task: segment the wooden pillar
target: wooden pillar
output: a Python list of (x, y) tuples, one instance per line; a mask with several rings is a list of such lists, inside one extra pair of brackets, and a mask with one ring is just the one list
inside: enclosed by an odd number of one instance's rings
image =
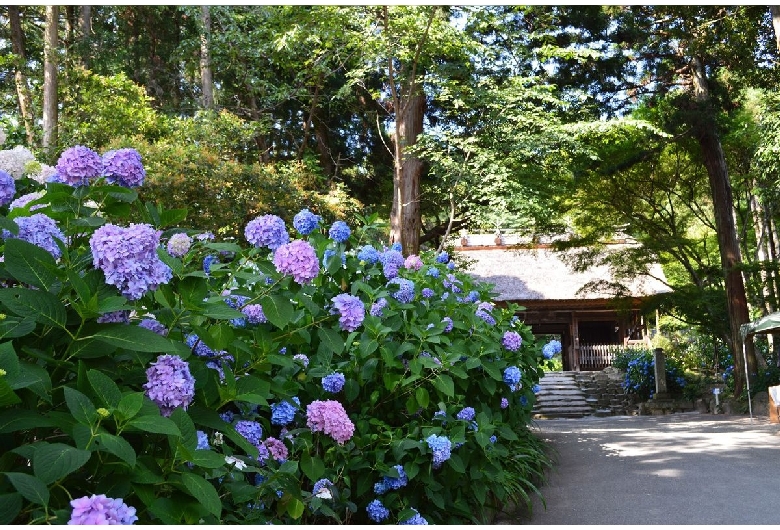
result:
[(570, 322), (570, 327), (572, 339), (572, 349), (570, 361), (571, 370), (580, 371), (580, 346), (579, 339), (578, 318), (576, 314), (572, 312)]

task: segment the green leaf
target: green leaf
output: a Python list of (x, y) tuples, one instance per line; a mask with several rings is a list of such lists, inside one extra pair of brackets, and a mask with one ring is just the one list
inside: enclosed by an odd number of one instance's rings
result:
[(164, 228), (177, 225), (186, 219), (188, 210), (185, 207), (180, 209), (165, 209), (160, 212), (158, 224), (160, 228)]
[(203, 311), (204, 316), (218, 320), (227, 320), (240, 318), (244, 318), (246, 316), (241, 312), (225, 304), (213, 304), (206, 307)]
[(213, 469), (218, 468), (226, 464), (224, 455), (219, 454), (209, 450), (195, 450), (192, 456), (191, 461), (194, 465), (209, 469)]
[(213, 485), (201, 476), (189, 473), (186, 473), (181, 476), (183, 487), (210, 512), (218, 518), (221, 516), (222, 504), (219, 496)]
[(50, 419), (33, 410), (19, 409), (4, 411), (0, 416), (0, 434), (3, 434), (45, 427), (54, 427), (55, 423)]
[(28, 474), (15, 472), (5, 472), (4, 474), (10, 481), (14, 487), (24, 498), (33, 503), (45, 506), (48, 505), (50, 496), (49, 491), (43, 481), (38, 478)]
[(185, 307), (201, 310), (203, 305), (203, 301), (208, 295), (208, 286), (206, 281), (202, 278), (194, 277), (190, 276), (182, 280), (178, 285), (177, 291), (181, 297)]
[(427, 389), (423, 387), (418, 387), (415, 393), (416, 401), (418, 402), (419, 406), (423, 408), (423, 409), (427, 408), (430, 401), (430, 397)]
[(449, 397), (455, 397), (454, 387), (454, 383), (452, 379), (449, 375), (443, 374), (439, 374), (432, 382), (434, 387), (445, 395)]
[(18, 338), (29, 334), (35, 330), (36, 326), (35, 320), (28, 317), (20, 320), (8, 318), (0, 322), (0, 340), (7, 338)]
[(58, 443), (41, 445), (36, 448), (33, 460), (33, 470), (36, 477), (46, 484), (51, 484), (63, 478), (82, 467), (90, 458), (92, 454), (90, 451), (78, 449), (65, 444)]
[(296, 498), (292, 498), (286, 505), (286, 510), (289, 515), (294, 519), (299, 519), (302, 515), (304, 511), (305, 506), (301, 500)]
[(101, 326), (101, 329), (91, 337), (97, 340), (132, 351), (147, 352), (155, 352), (181, 354), (183, 351), (189, 354), (189, 350), (184, 343), (175, 344), (170, 340), (163, 337), (152, 331), (142, 327), (123, 324), (106, 324)]
[(493, 363), (489, 362), (482, 362), (482, 366), (485, 372), (494, 380), (499, 381), (503, 381), (503, 377), (500, 371)]
[(455, 471), (460, 474), (466, 474), (466, 468), (461, 459), (459, 455), (455, 454), (451, 454), (450, 458), (447, 460), (447, 464)]
[(326, 468), (324, 462), (317, 455), (313, 456), (307, 453), (301, 454), (300, 467), (303, 472), (313, 483), (323, 477)]
[(96, 408), (88, 397), (82, 393), (70, 387), (66, 386), (64, 392), (67, 406), (71, 413), (78, 423), (85, 425), (92, 425), (97, 418)]
[(19, 230), (19, 226), (13, 220), (8, 218), (4, 216), (0, 216), (0, 229), (5, 229), (10, 231), (13, 235), (17, 235)]
[(99, 371), (92, 369), (87, 372), (87, 377), (93, 389), (104, 405), (113, 408), (117, 407), (122, 398), (122, 394), (118, 386), (111, 378)]
[(8, 407), (16, 404), (21, 402), (21, 400), (16, 394), (8, 383), (5, 377), (0, 376), (0, 407)]
[(67, 317), (67, 312), (65, 307), (55, 295), (47, 292), (17, 287), (0, 290), (0, 302), (12, 312), (23, 317), (29, 317), (39, 323), (60, 328), (65, 328)]
[(159, 416), (146, 415), (135, 418), (128, 422), (128, 425), (142, 431), (159, 434), (181, 436), (181, 432), (175, 423), (171, 420), (165, 417)]
[(12, 276), (21, 282), (32, 285), (46, 291), (52, 291), (60, 282), (53, 270), (57, 270), (57, 265), (51, 253), (36, 245), (20, 239), (11, 238), (5, 241), (5, 267)]
[(17, 493), (9, 493), (0, 495), (0, 525), (10, 525), (15, 519), (20, 512), (22, 507), (22, 496)]
[(130, 443), (120, 436), (113, 435), (105, 432), (101, 432), (94, 438), (92, 447), (100, 451), (110, 453), (124, 461), (131, 467), (135, 466), (137, 457), (134, 449)]
[(181, 408), (175, 408), (170, 417), (171, 421), (177, 426), (181, 434), (180, 442), (187, 448), (194, 451), (197, 445), (198, 440), (197, 439), (196, 429), (192, 421), (185, 410)]
[(268, 320), (275, 326), (279, 328), (283, 328), (293, 319), (294, 309), (288, 297), (272, 295), (262, 298), (260, 302), (263, 308), (263, 311)]
[(344, 349), (345, 345), (344, 341), (339, 333), (332, 329), (323, 327), (318, 330), (317, 333), (322, 345), (326, 346), (328, 351), (332, 352), (335, 356), (341, 354)]

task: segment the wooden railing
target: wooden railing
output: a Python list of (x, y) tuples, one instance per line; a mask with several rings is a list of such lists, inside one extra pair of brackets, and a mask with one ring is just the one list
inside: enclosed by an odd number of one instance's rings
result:
[(628, 345), (616, 344), (581, 344), (579, 350), (579, 364), (581, 370), (600, 370), (611, 365), (617, 353), (627, 348), (645, 348), (650, 347), (643, 341), (629, 341)]

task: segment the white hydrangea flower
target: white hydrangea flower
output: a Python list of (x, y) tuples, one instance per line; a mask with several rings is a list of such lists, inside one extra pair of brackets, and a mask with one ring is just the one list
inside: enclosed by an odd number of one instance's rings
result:
[(6, 133), (4, 129), (0, 127), (0, 145), (4, 144), (7, 139), (7, 137)]
[(35, 161), (35, 158), (31, 151), (25, 147), (17, 145), (13, 149), (7, 150), (0, 150), (0, 169), (11, 175), (16, 180), (21, 179), (24, 174), (25, 165), (31, 161)]
[(40, 169), (27, 175), (32, 179), (41, 184), (48, 182), (49, 178), (56, 174), (56, 168), (45, 164), (40, 164)]

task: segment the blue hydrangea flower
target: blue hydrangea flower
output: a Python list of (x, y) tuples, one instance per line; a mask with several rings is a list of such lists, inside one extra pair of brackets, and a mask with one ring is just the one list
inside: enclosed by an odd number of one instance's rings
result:
[(494, 444), (497, 442), (497, 437), (496, 435), (492, 435), (490, 438), (490, 442)]
[(560, 341), (552, 339), (542, 348), (542, 352), (545, 359), (553, 359), (554, 355), (562, 351), (562, 346)]
[(263, 430), (261, 425), (258, 422), (249, 420), (239, 420), (234, 426), (235, 430), (251, 444), (258, 447), (261, 443)]
[(261, 324), (267, 322), (267, 318), (265, 315), (261, 304), (248, 304), (241, 309), (242, 313), (246, 316), (247, 321), (251, 324)]
[(509, 406), (509, 402), (507, 398), (503, 397), (502, 397), (501, 401), (501, 405), (500, 405), (502, 409), (505, 409)]
[(431, 288), (426, 287), (422, 289), (421, 294), (423, 297), (427, 299), (432, 297), (436, 294), (435, 293)]
[(108, 183), (115, 183), (121, 186), (132, 188), (140, 186), (143, 184), (146, 174), (140, 153), (136, 150), (131, 148), (124, 148), (104, 153), (102, 160), (103, 165), (102, 174)]
[(454, 325), (453, 321), (450, 317), (446, 316), (442, 319), (443, 324), (444, 322), (445, 324), (446, 322), (444, 331), (445, 333), (449, 333), (453, 329)]
[(358, 251), (357, 256), (358, 259), (366, 263), (371, 265), (377, 263), (380, 258), (380, 254), (373, 246), (369, 245), (365, 245)]
[(390, 515), (390, 511), (382, 504), (380, 500), (375, 499), (367, 505), (366, 510), (370, 519), (375, 522), (379, 523), (387, 519)]
[(503, 337), (502, 343), (505, 348), (510, 351), (518, 351), (522, 344), (522, 338), (517, 332), (511, 331), (506, 331)]
[(83, 146), (77, 145), (64, 151), (61, 155), (56, 165), (57, 175), (57, 181), (75, 187), (90, 185), (89, 182), (99, 177), (103, 170), (103, 162), (101, 157), (95, 151)]
[(438, 278), (440, 276), (440, 272), (437, 268), (433, 266), (429, 266), (426, 271), (426, 275), (430, 276), (434, 278)]
[(397, 490), (408, 485), (408, 478), (402, 465), (398, 464), (398, 465), (393, 466), (399, 477), (392, 477), (387, 475), (383, 476), (383, 480), (374, 484), (374, 492), (380, 495), (392, 490)]
[(332, 495), (330, 490), (334, 485), (332, 481), (326, 478), (323, 478), (314, 483), (312, 490), (312, 495), (317, 496), (327, 493)]
[(441, 467), (442, 463), (450, 458), (451, 452), (452, 444), (448, 437), (432, 434), (425, 440), (433, 453), (433, 466), (435, 469)]
[(208, 275), (211, 271), (211, 267), (214, 263), (218, 263), (220, 262), (217, 255), (210, 254), (205, 257), (202, 262), (204, 272)]
[(362, 323), (365, 317), (365, 308), (361, 300), (357, 297), (346, 293), (342, 293), (332, 298), (333, 307), (330, 314), (340, 313), (339, 323), (342, 330), (353, 331), (357, 329)]
[[(328, 268), (329, 265), (332, 259), (338, 253), (333, 249), (326, 249), (323, 255), (322, 264), (324, 268)], [(340, 253), (339, 252), (342, 266), (346, 264), (346, 256), (344, 253)]]
[(415, 285), (413, 281), (398, 277), (396, 277), (387, 282), (387, 287), (394, 285), (398, 285), (398, 290), (392, 293), (392, 297), (399, 301), (399, 302), (407, 304), (412, 302), (415, 297)]
[(532, 387), (532, 392), (535, 394), (537, 394), (541, 389), (540, 385), (536, 384), (535, 383)]
[(472, 407), (464, 407), (456, 416), (457, 419), (469, 421), (473, 420), (475, 416), (475, 409)]
[(146, 370), (147, 382), (143, 386), (147, 396), (158, 405), (163, 416), (170, 416), (175, 408), (180, 407), (186, 410), (194, 397), (194, 389), (195, 381), (190, 372), (188, 363), (175, 355), (162, 355)]
[(197, 444), (196, 449), (201, 450), (210, 450), (211, 448), (209, 444), (207, 434), (203, 431), (199, 430), (196, 432), (197, 438)]
[(388, 301), (384, 298), (380, 298), (380, 299), (373, 303), (371, 307), (369, 312), (371, 316), (379, 317), (383, 317), (383, 309), (388, 305)]
[(396, 277), (400, 268), (404, 266), (405, 260), (401, 252), (391, 248), (380, 255), (380, 261), (383, 266), (383, 273), (387, 279), (392, 279)]
[(516, 366), (509, 366), (504, 370), (503, 377), (503, 381), (507, 384), (511, 386), (516, 385), (520, 382), (521, 378), (521, 373), (520, 369)]
[(12, 220), (19, 226), (18, 234), (14, 235), (9, 231), (4, 229), (2, 231), (2, 236), (4, 239), (17, 238), (28, 242), (38, 246), (49, 252), (54, 258), (60, 258), (62, 254), (61, 248), (57, 245), (56, 240), (65, 241), (65, 237), (61, 230), (59, 229), (55, 220), (42, 213), (38, 213), (27, 217), (17, 217)]
[(345, 383), (345, 378), (344, 374), (335, 372), (326, 376), (322, 379), (322, 386), (325, 391), (332, 393), (338, 393), (343, 387)]
[(143, 328), (148, 329), (162, 336), (167, 336), (168, 330), (165, 326), (155, 319), (151, 318), (147, 318), (140, 321), (138, 325)]
[(397, 523), (400, 525), (427, 525), (429, 524), (426, 519), (422, 517), (416, 509), (412, 508), (415, 512), (414, 516), (404, 521)]
[(297, 407), (288, 401), (280, 401), (282, 402), (271, 404), (271, 424), (285, 426), (291, 423), (294, 419)]
[(493, 305), (489, 302), (483, 302), (479, 304), (475, 314), (491, 326), (496, 324), (496, 320), (494, 318), (489, 312), (493, 309)]
[(4, 206), (11, 203), (16, 193), (15, 181), (11, 175), (4, 171), (0, 170), (0, 206)]
[(303, 365), (304, 369), (308, 367), (309, 361), (308, 357), (304, 354), (296, 354), (293, 356), (293, 360), (299, 362)]
[(451, 271), (455, 269), (456, 267), (455, 263), (453, 261), (449, 261), (447, 264), (447, 269)]
[(351, 234), (351, 231), (348, 225), (343, 221), (335, 221), (329, 230), (329, 238), (338, 243), (346, 242)]
[(293, 217), (293, 227), (302, 235), (307, 235), (317, 229), (321, 220), (322, 220), (321, 216), (316, 215), (309, 211), (308, 209), (304, 208)]
[(256, 247), (266, 247), (271, 250), (275, 250), (281, 246), (288, 243), (290, 240), (284, 221), (278, 216), (269, 214), (258, 217), (250, 221), (245, 228), (245, 236), (248, 242)]
[(396, 242), (392, 244), (391, 243), (390, 249), (398, 252), (402, 252), (402, 245), (400, 242)]
[(470, 303), (477, 302), (479, 299), (479, 295), (478, 291), (471, 290), (468, 294), (464, 299), (464, 302)]
[(129, 311), (115, 311), (113, 312), (105, 313), (99, 316), (96, 320), (97, 323), (121, 323), (125, 324), (129, 323)]
[(436, 261), (439, 263), (445, 264), (449, 262), (449, 256), (447, 252), (443, 251), (436, 256)]

